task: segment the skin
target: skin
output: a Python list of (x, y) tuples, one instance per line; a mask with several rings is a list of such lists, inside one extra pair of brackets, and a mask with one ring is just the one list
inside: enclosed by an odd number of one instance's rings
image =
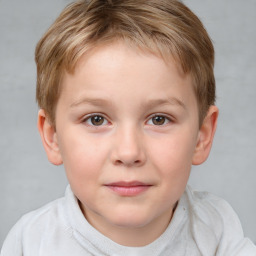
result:
[(167, 227), (172, 217), (174, 208), (185, 189), (189, 176), (192, 164), (200, 164), (206, 160), (209, 154), (217, 122), (218, 110), (216, 106), (211, 106), (202, 126), (198, 128), (198, 107), (192, 87), (190, 74), (184, 75), (172, 59), (167, 63), (155, 55), (137, 50), (119, 42), (108, 45), (98, 47), (82, 57), (77, 66), (74, 74), (65, 73), (62, 85), (62, 91), (56, 109), (56, 127), (52, 126), (47, 118), (44, 110), (39, 111), (38, 126), (49, 161), (56, 165), (63, 164), (72, 189), (79, 200), (82, 211), (88, 222), (103, 234), (119, 244), (130, 246), (143, 246), (152, 242), (160, 236)]

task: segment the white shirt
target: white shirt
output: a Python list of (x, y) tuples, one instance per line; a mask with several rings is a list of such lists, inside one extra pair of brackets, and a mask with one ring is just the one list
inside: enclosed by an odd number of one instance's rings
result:
[(68, 185), (65, 197), (57, 200), (35, 211), (29, 213), (22, 217), (10, 232), (6, 239), (1, 252), (1, 256), (85, 256), (89, 255), (100, 256), (104, 255), (115, 256), (159, 256), (214, 256), (256, 256), (256, 248), (250, 240), (244, 237), (240, 223), (237, 216), (227, 202), (209, 193), (192, 191), (190, 187), (187, 188), (179, 202), (172, 219), (167, 229), (159, 238), (149, 245), (142, 247), (128, 247), (119, 245), (103, 235), (91, 226), (84, 217), (80, 209), (76, 198)]

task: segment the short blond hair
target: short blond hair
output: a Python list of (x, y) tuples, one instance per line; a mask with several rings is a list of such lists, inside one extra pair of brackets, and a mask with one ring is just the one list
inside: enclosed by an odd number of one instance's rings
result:
[(37, 87), (36, 96), (39, 107), (44, 109), (51, 122), (55, 124), (55, 113), (56, 107), (61, 90), (61, 83), (62, 77), (65, 71), (71, 73), (73, 72), (79, 59), (87, 52), (98, 45), (111, 42), (115, 40), (122, 40), (142, 49), (150, 51), (163, 57), (172, 56), (179, 64), (185, 74), (190, 73), (192, 77), (194, 90), (198, 104), (199, 112), (199, 122), (201, 124), (210, 106), (214, 104), (215, 100), (215, 81), (213, 69), (214, 63), (214, 49), (211, 41), (203, 25), (196, 15), (187, 7), (177, 0), (85, 0), (83, 1), (77, 1), (67, 6), (41, 39), (37, 45), (35, 53), (35, 58), (37, 66)]

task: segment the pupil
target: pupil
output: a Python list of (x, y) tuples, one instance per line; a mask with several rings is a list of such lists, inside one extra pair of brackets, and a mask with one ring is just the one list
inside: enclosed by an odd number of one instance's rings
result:
[(163, 125), (165, 121), (165, 117), (159, 116), (157, 116), (153, 118), (153, 123), (156, 125)]
[(93, 119), (91, 120), (93, 125), (101, 125), (103, 123), (104, 119), (103, 117), (99, 116), (95, 116), (91, 118)]

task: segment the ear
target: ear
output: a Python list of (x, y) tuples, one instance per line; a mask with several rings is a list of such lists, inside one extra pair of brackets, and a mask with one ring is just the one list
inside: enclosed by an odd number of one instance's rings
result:
[(38, 113), (38, 122), (37, 124), (38, 128), (42, 141), (45, 150), (49, 161), (53, 164), (56, 165), (60, 165), (63, 163), (58, 144), (56, 131), (54, 126), (51, 123), (47, 117), (45, 111), (41, 108)]
[(195, 150), (193, 157), (192, 164), (194, 165), (198, 165), (203, 163), (208, 158), (211, 148), (213, 141), (214, 135), (216, 130), (217, 124), (218, 115), (219, 111), (217, 107), (215, 106), (211, 106), (203, 122), (199, 131), (197, 144)]

